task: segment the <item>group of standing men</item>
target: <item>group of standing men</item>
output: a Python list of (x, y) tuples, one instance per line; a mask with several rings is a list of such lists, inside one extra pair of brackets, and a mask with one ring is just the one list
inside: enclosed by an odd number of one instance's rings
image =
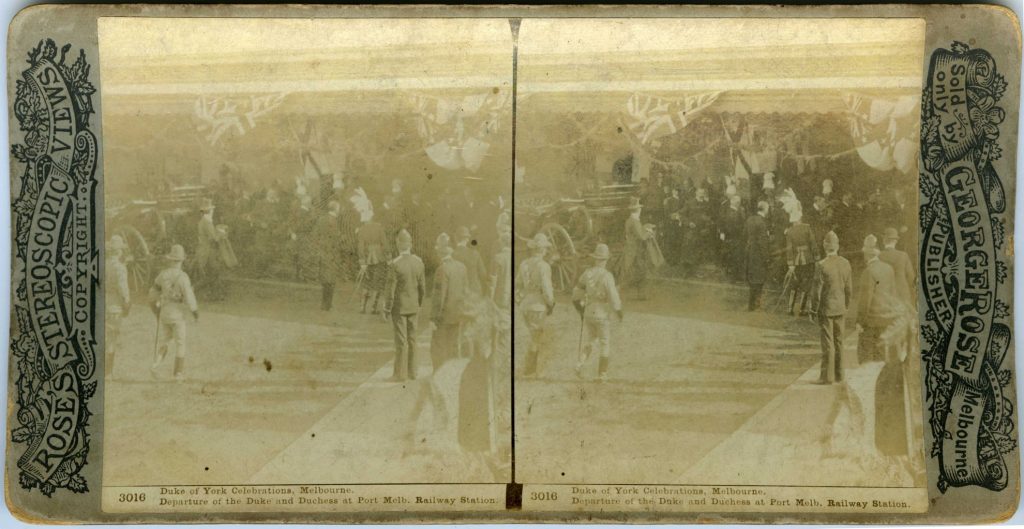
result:
[[(580, 317), (580, 338), (575, 367), (576, 376), (582, 379), (595, 350), (597, 351), (597, 378), (602, 382), (607, 380), (611, 354), (610, 339), (612, 318), (623, 321), (622, 303), (613, 273), (607, 269), (611, 251), (606, 244), (598, 243), (590, 256), (593, 264), (580, 275), (573, 289), (572, 303)], [(551, 244), (545, 233), (539, 233), (526, 243), (532, 255), (522, 262), (515, 279), (516, 299), (529, 334), (523, 377), (537, 376), (540, 357), (547, 351), (550, 344), (546, 320), (554, 312), (555, 302), (550, 265), (545, 258)], [(635, 238), (633, 245), (653, 237), (647, 228), (634, 226), (639, 220), (640, 203), (635, 200), (631, 207), (635, 214), (630, 216), (626, 224), (627, 237)], [(633, 260), (634, 277), (639, 277), (637, 284), (642, 284), (646, 268), (646, 258), (638, 254)]]
[[(881, 368), (875, 381), (867, 388), (874, 391), (874, 417), (875, 447), (885, 457), (901, 457), (909, 454), (908, 432), (917, 426), (907, 411), (921, 405), (915, 392), (909, 390), (908, 381), (917, 379), (919, 371), (912, 353), (917, 350), (915, 329), (917, 325), (915, 275), (909, 256), (896, 248), (898, 234), (895, 228), (887, 228), (883, 236), (883, 248), (879, 248), (877, 236), (870, 234), (865, 237), (861, 250), (865, 265), (857, 284), (856, 297), (856, 328), (858, 332), (856, 359), (858, 365), (880, 363)], [(844, 362), (844, 346), (845, 322), (854, 294), (851, 263), (839, 254), (839, 237), (831, 231), (824, 236), (823, 245), (826, 256), (815, 264), (813, 286), (810, 292), (812, 311), (819, 325), (822, 355), (820, 374), (815, 383), (825, 385), (838, 384), (840, 389), (830, 414), (828, 424), (834, 423), (842, 406), (848, 407), (855, 421), (864, 421), (863, 411), (857, 396), (845, 383), (844, 364), (854, 364), (848, 360)], [(827, 438), (825, 445), (831, 447), (832, 439)]]

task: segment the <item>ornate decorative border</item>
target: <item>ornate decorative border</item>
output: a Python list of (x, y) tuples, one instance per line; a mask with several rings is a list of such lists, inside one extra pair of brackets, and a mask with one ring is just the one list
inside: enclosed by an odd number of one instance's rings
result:
[(48, 497), (61, 487), (80, 494), (89, 490), (81, 473), (89, 452), (89, 412), (87, 404), (97, 388), (95, 325), (99, 277), (95, 211), (97, 144), (88, 126), (95, 89), (89, 80), (90, 68), (82, 49), (72, 64), (66, 62), (70, 44), (59, 48), (47, 38), (28, 54), (28, 67), (17, 82), (13, 108), (23, 140), (12, 145), (12, 158), (25, 167), (19, 181), (13, 182), (14, 247), (13, 278), (15, 286), (10, 350), (17, 370), (16, 397), (18, 425), (12, 425), (12, 441), (27, 445), (18, 462), (20, 486), (30, 490), (36, 487)]
[(920, 173), (922, 242), (920, 267), (927, 310), (922, 328), (926, 399), (934, 441), (930, 456), (939, 459), (938, 489), (943, 493), (950, 487), (977, 486), (1000, 491), (1008, 485), (1008, 472), (1004, 457), (1016, 457), (1013, 401), (1005, 395), (1013, 375), (1004, 362), (1010, 341), (1012, 320), (1009, 295), (1005, 286), (1010, 258), (1003, 250), (1006, 243), (1007, 197), (992, 162), (1000, 158), (999, 127), (1006, 114), (997, 104), (1008, 86), (989, 52), (954, 41), (950, 49), (937, 49), (931, 56), (927, 85), (923, 93), (921, 147), (922, 168)]

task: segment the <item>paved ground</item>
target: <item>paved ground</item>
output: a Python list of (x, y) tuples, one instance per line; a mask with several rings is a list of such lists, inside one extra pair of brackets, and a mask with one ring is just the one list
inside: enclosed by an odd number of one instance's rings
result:
[[(905, 485), (911, 478), (896, 471), (890, 476), (880, 476), (878, 460), (870, 442), (839, 443), (837, 457), (851, 459), (863, 472), (831, 472), (823, 469), (844, 467), (842, 462), (815, 467), (814, 462), (823, 458), (821, 439), (827, 432), (824, 422), (835, 396), (834, 387), (809, 384), (816, 377), (820, 357), (816, 327), (810, 321), (768, 311), (746, 312), (746, 289), (698, 282), (666, 281), (651, 284), (648, 301), (626, 300), (626, 320), (612, 328), (613, 355), (609, 380), (603, 384), (592, 380), (597, 368), (593, 359), (585, 381), (577, 379), (573, 370), (579, 336), (579, 320), (568, 299), (560, 299), (551, 322), (556, 337), (552, 353), (542, 360), (538, 379), (516, 379), (516, 479), (525, 482), (558, 483), (704, 483), (818, 485)], [(866, 366), (857, 370), (855, 391), (869, 395), (874, 368)], [(517, 366), (522, 366), (525, 335), (521, 327), (516, 342)], [(778, 294), (768, 294), (765, 305), (774, 308)]]
[[(105, 483), (113, 485), (206, 484), (229, 483), (507, 481), (485, 462), (459, 453), (451, 436), (432, 428), (432, 411), (419, 405), (437, 392), (428, 379), (406, 384), (387, 383), (393, 346), (388, 322), (355, 311), (347, 289), (340, 291), (334, 313), (319, 312), (319, 290), (284, 284), (234, 282), (226, 303), (204, 303), (199, 324), (190, 325), (187, 381), (171, 382), (171, 359), (167, 359), (155, 379), (150, 375), (155, 317), (144, 307), (138, 306), (125, 323), (124, 350), (107, 385), (105, 451)], [(906, 485), (909, 475), (888, 471), (863, 443), (838, 444), (839, 460), (823, 462), (824, 418), (836, 396), (833, 388), (811, 385), (819, 360), (816, 326), (805, 320), (769, 311), (747, 313), (745, 288), (698, 282), (665, 281), (653, 284), (647, 301), (634, 300), (626, 293), (626, 322), (614, 325), (611, 378), (606, 383), (577, 379), (574, 373), (579, 321), (567, 298), (561, 298), (551, 321), (556, 338), (553, 352), (542, 359), (539, 379), (516, 379), (516, 477), (519, 482), (576, 483), (774, 483), (779, 484)], [(871, 367), (851, 372), (852, 385), (870, 410)], [(522, 326), (516, 336), (517, 365), (522, 367)], [(852, 460), (862, 472), (828, 471), (849, 468)], [(428, 355), (422, 355), (421, 372), (429, 372)], [(777, 293), (767, 295), (766, 306), (775, 307)], [(420, 335), (421, 350), (427, 351), (428, 333)], [(597, 371), (594, 358), (587, 377)]]
[(125, 323), (124, 352), (116, 359), (114, 381), (108, 381), (105, 400), (105, 453), (119, 456), (105, 458), (105, 484), (116, 485), (231, 483), (246, 481), (389, 362), (394, 352), (389, 324), (376, 317), (360, 314), (347, 305), (349, 291), (340, 292), (335, 301), (343, 305), (330, 314), (319, 311), (319, 290), (283, 285), (235, 283), (228, 296), (231, 302), (202, 304), (200, 323), (189, 325), (187, 379), (179, 384), (170, 380), (173, 359), (166, 359), (155, 380), (150, 373), (156, 319), (146, 307), (137, 306)]

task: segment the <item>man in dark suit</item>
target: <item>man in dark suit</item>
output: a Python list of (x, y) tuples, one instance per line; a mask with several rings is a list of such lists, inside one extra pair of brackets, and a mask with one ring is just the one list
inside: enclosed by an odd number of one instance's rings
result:
[(879, 259), (893, 268), (895, 275), (895, 285), (897, 298), (904, 302), (912, 309), (916, 308), (915, 270), (907, 253), (896, 248), (899, 237), (896, 228), (889, 227), (884, 231), (883, 240), (884, 248), (879, 255)]
[(318, 279), (321, 285), (321, 310), (326, 311), (332, 310), (336, 282), (342, 279), (339, 264), (342, 257), (342, 240), (339, 221), (340, 205), (337, 201), (330, 201), (326, 212), (317, 219), (313, 229), (313, 235), (316, 247), (315, 252)]
[(860, 335), (858, 341), (858, 359), (861, 363), (885, 360), (884, 352), (879, 344), (881, 335), (898, 316), (901, 302), (896, 299), (895, 274), (892, 267), (879, 259), (880, 252), (877, 246), (877, 239), (873, 234), (865, 237), (862, 250), (866, 265), (859, 282), (857, 305), (857, 325)]
[(746, 279), (749, 286), (748, 311), (754, 311), (760, 306), (764, 283), (766, 282), (769, 251), (769, 238), (768, 229), (765, 217), (769, 214), (769, 204), (764, 201), (759, 201), (757, 207), (757, 213), (747, 219), (744, 232), (746, 239)]
[(471, 235), (469, 228), (465, 226), (460, 226), (456, 233), (456, 238), (457, 244), (453, 251), (453, 258), (460, 262), (466, 267), (468, 276), (467, 276), (469, 288), (474, 294), (478, 295), (482, 294), (484, 286), (488, 284), (488, 275), (486, 267), (480, 254), (476, 247), (470, 245)]
[(436, 271), (433, 284), (431, 322), (433, 333), (431, 344), (431, 356), (434, 372), (446, 361), (461, 356), (460, 345), (460, 332), (468, 286), (466, 266), (454, 259), (449, 236), (442, 232), (436, 239), (435, 248), (440, 262)]
[(806, 315), (807, 307), (810, 300), (806, 294), (810, 291), (811, 285), (814, 278), (814, 260), (817, 254), (815, 240), (811, 226), (802, 220), (802, 212), (798, 209), (790, 213), (791, 226), (786, 232), (786, 255), (788, 268), (787, 275), (792, 280), (792, 295), (790, 305), (790, 311), (792, 315)]
[(819, 323), (822, 353), (822, 362), (818, 384), (827, 384), (843, 381), (842, 360), (842, 353), (845, 315), (849, 307), (852, 296), (852, 269), (848, 260), (838, 255), (839, 240), (834, 232), (829, 231), (824, 238), (823, 245), (826, 257), (816, 263), (814, 285), (811, 291), (812, 310), (816, 315)]
[(854, 202), (852, 192), (846, 191), (841, 194), (841, 199), (833, 204), (833, 223), (835, 227), (834, 231), (841, 240), (849, 241), (860, 240), (861, 233), (857, 227), (863, 220), (859, 218), (860, 214), (859, 208)]
[(403, 229), (399, 233), (396, 239), (396, 246), (400, 255), (391, 261), (390, 272), (390, 291), (387, 296), (389, 302), (396, 349), (392, 381), (400, 381), (416, 378), (416, 368), (415, 355), (417, 318), (425, 293), (425, 282), (424, 265), (421, 259), (411, 253), (412, 245), (411, 235)]
[(730, 280), (736, 281), (742, 278), (744, 247), (745, 241), (743, 241), (745, 216), (742, 207), (742, 198), (738, 195), (734, 194), (729, 196), (729, 205), (721, 215), (721, 220), (719, 226), (719, 237), (724, 246), (723, 262)]

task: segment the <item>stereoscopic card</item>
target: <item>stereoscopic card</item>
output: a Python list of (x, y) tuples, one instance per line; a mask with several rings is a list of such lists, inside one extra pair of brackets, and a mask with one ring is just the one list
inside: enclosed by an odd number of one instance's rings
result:
[(40, 5), (16, 15), (7, 42), (12, 255), (5, 493), (9, 510), (22, 520), (43, 523), (311, 522), (315, 523), (522, 522), (929, 524), (999, 522), (1016, 511), (1020, 488), (1013, 334), (1013, 230), (1021, 45), (1019, 21), (1007, 8), (983, 5), (567, 7)]

